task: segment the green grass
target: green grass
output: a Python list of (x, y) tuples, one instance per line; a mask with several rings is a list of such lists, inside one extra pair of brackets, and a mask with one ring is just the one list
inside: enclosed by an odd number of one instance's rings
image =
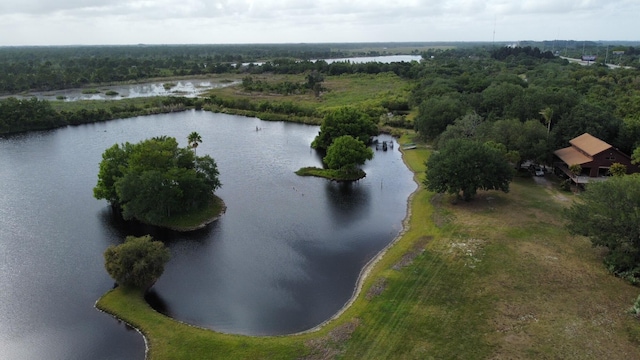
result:
[(154, 223), (153, 225), (167, 228), (179, 231), (188, 231), (198, 229), (215, 220), (224, 213), (226, 207), (222, 199), (214, 195), (208, 206), (202, 208), (195, 212), (173, 216), (166, 220), (160, 223)]
[(359, 169), (353, 172), (346, 172), (338, 170), (317, 168), (318, 167), (304, 167), (295, 172), (298, 176), (312, 176), (325, 178), (330, 180), (341, 181), (355, 181), (363, 178), (367, 175), (363, 170)]
[[(228, 335), (190, 327), (172, 320), (150, 309), (139, 293), (125, 289), (112, 290), (99, 300), (97, 305), (139, 328), (147, 335), (151, 347), (150, 359), (472, 359), (502, 358), (525, 359), (555, 358), (562, 359), (640, 359), (640, 322), (627, 312), (639, 293), (638, 289), (608, 273), (602, 263), (602, 250), (592, 248), (589, 239), (569, 235), (564, 228), (561, 213), (575, 195), (559, 192), (554, 184), (540, 185), (531, 178), (517, 178), (511, 185), (511, 192), (480, 192), (474, 201), (452, 204), (452, 197), (430, 193), (421, 187), (412, 195), (404, 233), (369, 270), (358, 297), (341, 315), (318, 331), (300, 335), (277, 337), (252, 337)], [(417, 182), (422, 179), (429, 148), (418, 142), (418, 148), (404, 152), (404, 161), (415, 173)], [(417, 142), (408, 133), (399, 143)]]
[(96, 110), (103, 109), (108, 111), (113, 108), (125, 108), (131, 105), (141, 108), (145, 108), (162, 107), (162, 100), (166, 99), (166, 97), (142, 97), (138, 98), (129, 98), (118, 100), (91, 100), (69, 101), (51, 101), (50, 103), (53, 108), (58, 111), (77, 112), (83, 109), (90, 110)]
[[(301, 122), (313, 124), (319, 124), (326, 111), (336, 107), (351, 105), (369, 108), (381, 107), (382, 102), (387, 99), (398, 97), (405, 98), (409, 96), (410, 86), (409, 82), (391, 73), (384, 73), (375, 75), (361, 74), (334, 76), (327, 76), (322, 85), (327, 89), (320, 97), (316, 97), (311, 93), (286, 95), (257, 92), (252, 93), (244, 92), (240, 85), (217, 89), (213, 89), (207, 92), (207, 96), (212, 95), (224, 99), (242, 100), (249, 103), (258, 104), (262, 102), (268, 102), (276, 104), (292, 103), (303, 109), (310, 109), (314, 115), (303, 117), (290, 114), (278, 113), (262, 113), (255, 111), (232, 109), (211, 109), (218, 111), (248, 116), (257, 116), (263, 119)], [(273, 83), (278, 83), (286, 81), (293, 82), (305, 82), (304, 75), (253, 75), (253, 79)]]
[(305, 352), (303, 344), (292, 345), (290, 339), (281, 337), (260, 338), (216, 333), (177, 322), (154, 311), (145, 301), (142, 294), (139, 290), (121, 287), (110, 291), (101, 298), (96, 306), (107, 313), (117, 312), (119, 318), (142, 331), (146, 335), (149, 346), (148, 359), (284, 359), (291, 359)]

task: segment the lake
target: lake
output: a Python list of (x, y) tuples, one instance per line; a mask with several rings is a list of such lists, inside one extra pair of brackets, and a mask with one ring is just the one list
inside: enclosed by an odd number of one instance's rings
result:
[[(312, 328), (335, 314), (349, 300), (361, 268), (400, 233), (408, 197), (417, 187), (401, 158), (397, 143), (388, 151), (375, 151), (374, 159), (363, 166), (368, 176), (354, 184), (341, 184), (317, 178), (299, 177), (293, 173), (302, 166), (320, 166), (321, 159), (309, 145), (317, 133), (319, 127), (196, 111), (148, 116), (17, 135), (0, 138), (0, 248), (0, 347), (5, 359), (126, 359), (145, 357), (142, 336), (93, 307), (96, 300), (114, 285), (103, 267), (102, 254), (108, 245), (121, 243), (126, 235), (150, 234), (168, 244), (172, 257), (148, 299), (159, 310), (185, 322), (224, 332), (254, 335), (288, 334)], [(204, 138), (196, 153), (210, 155), (217, 161), (223, 186), (217, 192), (229, 208), (219, 221), (202, 230), (185, 234), (123, 222), (114, 216), (106, 202), (92, 198), (102, 152), (115, 143), (135, 142), (158, 135), (174, 136), (185, 147), (187, 135), (195, 130)]]

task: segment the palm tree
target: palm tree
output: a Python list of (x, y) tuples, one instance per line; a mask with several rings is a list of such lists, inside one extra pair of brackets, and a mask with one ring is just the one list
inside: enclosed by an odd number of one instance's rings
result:
[(202, 139), (199, 133), (195, 132), (190, 133), (187, 138), (188, 139), (189, 147), (193, 148), (194, 150), (194, 154), (196, 151), (197, 146), (198, 148), (199, 143), (202, 143)]
[(553, 115), (553, 109), (549, 107), (546, 107), (546, 108), (540, 111), (539, 113), (543, 118), (548, 129), (548, 134), (546, 135), (549, 135), (550, 129), (551, 124)]

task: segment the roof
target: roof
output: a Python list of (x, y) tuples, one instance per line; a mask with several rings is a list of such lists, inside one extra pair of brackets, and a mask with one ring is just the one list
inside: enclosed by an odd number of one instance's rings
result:
[(554, 154), (559, 157), (562, 161), (568, 165), (572, 165), (577, 164), (581, 165), (592, 161), (592, 158), (585, 155), (573, 147), (569, 147), (561, 149), (555, 151)]
[[(587, 155), (593, 156), (602, 152), (612, 147), (613, 146), (587, 133), (586, 133), (569, 141), (570, 144), (585, 152)], [(566, 149), (561, 149), (560, 151)], [(569, 164), (573, 164), (568, 162), (567, 162)]]

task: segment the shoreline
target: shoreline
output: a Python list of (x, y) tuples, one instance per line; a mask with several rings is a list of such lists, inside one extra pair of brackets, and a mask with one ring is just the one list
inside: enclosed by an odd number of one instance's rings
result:
[[(407, 199), (406, 206), (406, 214), (402, 222), (402, 227), (393, 239), (373, 257), (369, 260), (361, 270), (359, 274), (351, 296), (339, 310), (333, 315), (321, 323), (309, 329), (293, 333), (277, 335), (266, 335), (262, 336), (252, 335), (246, 335), (224, 332), (191, 324), (165, 315), (161, 315), (175, 323), (197, 329), (208, 331), (212, 333), (224, 335), (238, 336), (257, 339), (294, 337), (314, 333), (319, 331), (340, 318), (345, 312), (349, 310), (358, 299), (361, 294), (366, 281), (372, 273), (378, 263), (384, 258), (387, 253), (403, 239), (405, 235), (410, 229), (410, 224), (412, 216), (412, 207), (415, 196), (421, 189), (418, 174), (411, 168), (407, 162), (405, 150), (398, 148), (402, 155), (402, 160), (405, 165), (413, 174), (412, 178), (416, 186), (415, 190), (411, 193)], [(149, 347), (150, 341), (144, 331), (119, 317), (118, 315), (104, 308), (99, 307), (98, 304), (102, 298), (111, 292), (107, 292), (96, 301), (95, 308), (104, 313), (108, 314), (119, 321), (122, 321), (142, 335), (145, 343), (145, 360), (149, 358), (150, 349)], [(215, 217), (208, 219), (206, 224), (200, 224), (201, 228), (217, 220), (224, 214), (226, 207), (223, 202), (223, 210)]]
[(197, 225), (183, 227), (173, 226), (167, 226), (155, 225), (151, 224), (151, 225), (179, 232), (189, 232), (198, 230), (202, 229), (206, 227), (212, 223), (220, 219), (225, 213), (227, 208), (225, 203), (219, 197), (221, 204), (221, 209), (219, 213), (210, 218), (205, 220)]
[(307, 334), (319, 331), (327, 325), (336, 320), (348, 310), (358, 298), (362, 290), (365, 281), (378, 263), (386, 254), (389, 250), (399, 242), (410, 228), (410, 221), (412, 214), (411, 208), (414, 196), (420, 189), (420, 184), (416, 179), (416, 174), (409, 166), (406, 161), (404, 149), (398, 148), (402, 155), (403, 162), (408, 169), (414, 174), (413, 179), (417, 186), (415, 190), (408, 196), (406, 207), (406, 215), (402, 222), (402, 227), (393, 240), (382, 249), (371, 259), (367, 262), (360, 272), (352, 294), (348, 301), (344, 304), (342, 308), (330, 318), (315, 326), (307, 330), (279, 336), (291, 336)]
[(188, 226), (180, 226), (157, 224), (145, 222), (135, 218), (135, 220), (142, 224), (170, 230), (178, 232), (185, 232), (183, 233), (199, 230), (204, 228), (221, 218), (225, 214), (227, 207), (223, 200), (219, 197), (213, 194), (215, 202), (220, 205), (220, 210), (212, 216), (194, 225)]

